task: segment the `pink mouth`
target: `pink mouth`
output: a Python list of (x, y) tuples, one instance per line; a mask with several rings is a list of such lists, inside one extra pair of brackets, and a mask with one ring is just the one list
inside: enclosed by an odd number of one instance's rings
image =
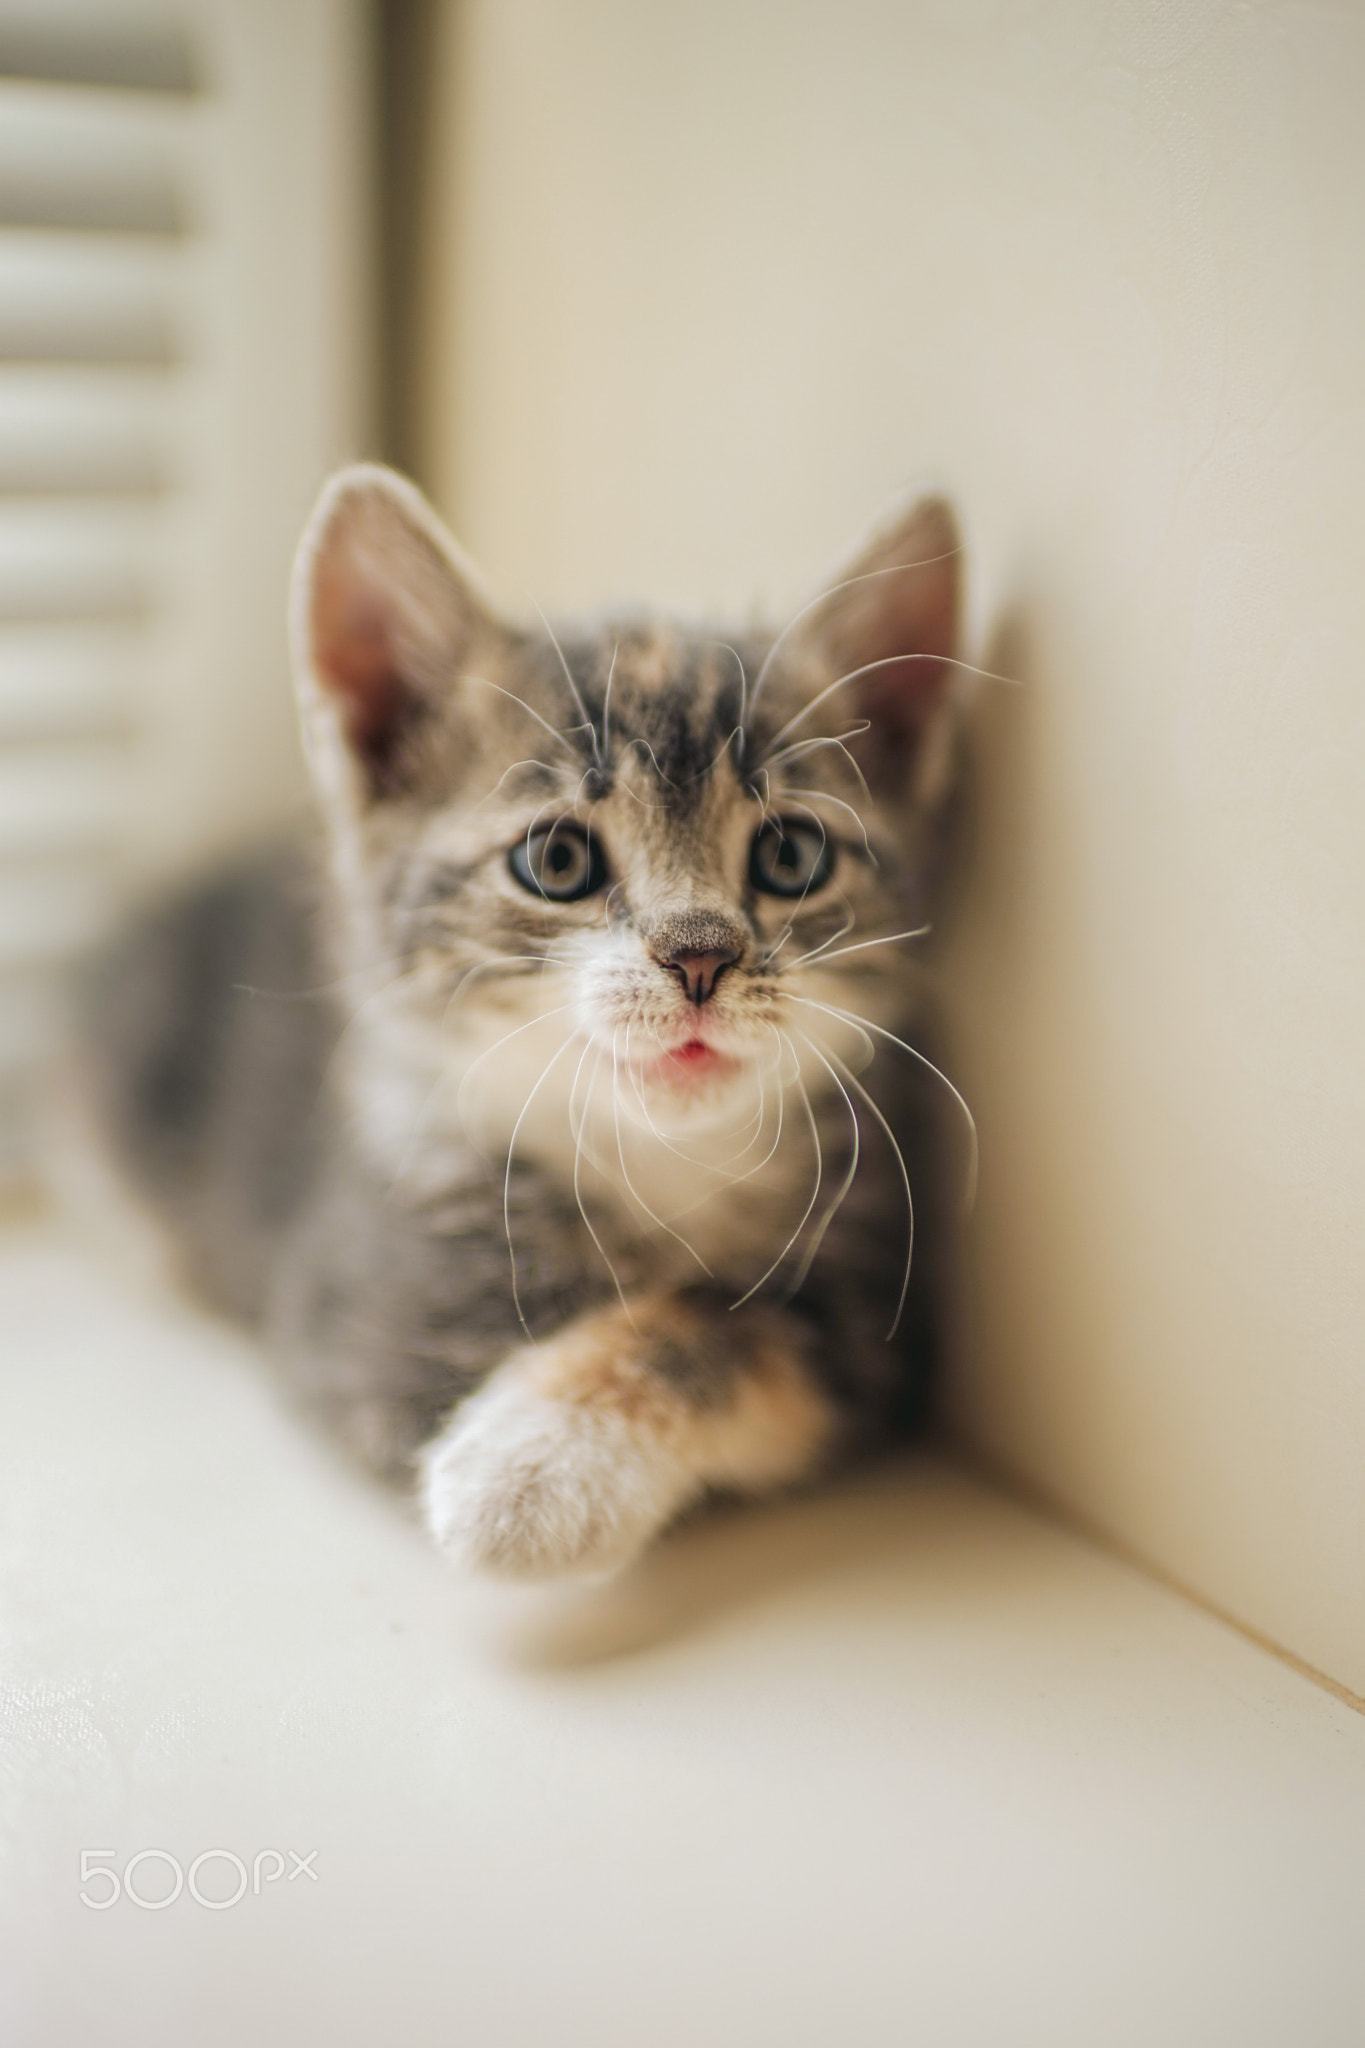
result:
[(651, 1062), (646, 1070), (648, 1078), (679, 1084), (688, 1084), (715, 1077), (734, 1070), (737, 1063), (699, 1038), (693, 1038), (664, 1054), (658, 1060)]

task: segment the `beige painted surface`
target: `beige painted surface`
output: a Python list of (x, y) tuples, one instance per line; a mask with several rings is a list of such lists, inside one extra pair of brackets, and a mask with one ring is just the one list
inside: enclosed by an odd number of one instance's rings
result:
[(960, 1423), (980, 1445), (1352, 1687), (1365, 1689), (1365, 1288), (1358, 1240), (1365, 1199), (1365, 818), (1362, 575), (1365, 14), (1355, 5), (951, 0), (914, 6), (706, 0), (675, 10), (621, 0), (462, 0), (448, 34), (429, 381), (433, 478), (463, 537), (508, 592), (555, 604), (641, 594), (689, 606), (787, 602), (895, 491), (926, 478), (960, 499), (974, 550), (978, 647), (1024, 686), (988, 688), (983, 843), (972, 908), (953, 950), (958, 1069), (982, 1117), (983, 1188), (976, 1233), (980, 1327), (954, 1398)]

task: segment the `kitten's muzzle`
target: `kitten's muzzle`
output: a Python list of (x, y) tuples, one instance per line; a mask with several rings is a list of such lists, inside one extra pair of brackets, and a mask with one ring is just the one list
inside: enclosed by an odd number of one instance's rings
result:
[(723, 973), (737, 962), (740, 956), (739, 948), (725, 947), (707, 950), (679, 949), (664, 957), (655, 956), (661, 966), (677, 977), (687, 1001), (699, 1007), (710, 1000)]

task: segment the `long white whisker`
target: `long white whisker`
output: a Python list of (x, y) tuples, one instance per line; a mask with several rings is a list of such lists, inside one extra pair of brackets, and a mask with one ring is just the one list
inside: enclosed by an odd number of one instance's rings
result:
[[(416, 1148), (425, 1131), (433, 1106), (451, 1078), (448, 1074), (438, 1070), (431, 1085), (424, 1095), (412, 1122), (412, 1126), (394, 1171), (392, 1186), (396, 1187), (403, 1177)], [(540, 1014), (506, 1034), (477, 1058), (461, 1077), (456, 1094), (456, 1112), (468, 1133), (468, 1125), (464, 1112), (464, 1090), (471, 1075), (483, 1061), (521, 1031), (529, 1028), (543, 1017), (561, 1014), (559, 1009)], [(452, 1010), (458, 1002), (466, 980), (480, 969), (476, 966), (466, 971), (448, 999), (442, 1014), (442, 1028), (446, 1025)], [(331, 1056), (334, 1060), (343, 1042), (340, 1038)], [(500, 964), (496, 962), (486, 962), (478, 966)], [(358, 1010), (347, 1026), (359, 1016)], [(544, 967), (548, 962), (543, 958), (540, 963)], [(331, 1059), (326, 1072), (331, 1072)]]
[(566, 1038), (555, 1051), (528, 1093), (514, 1124), (508, 1146), (503, 1193), (503, 1218), (511, 1268), (512, 1295), (517, 1317), (528, 1338), (534, 1340), (520, 1301), (516, 1257), (510, 1223), (510, 1184), (512, 1175), (515, 1146), (521, 1125), (530, 1108), (533, 1099), (553, 1068), (573, 1043), (572, 1038)]
[(480, 676), (469, 676), (464, 680), (479, 683), (497, 692), (515, 704), (530, 716), (576, 760), (582, 757), (561, 731), (555, 728), (520, 696), (487, 678)]
[(548, 966), (565, 967), (569, 962), (552, 955), (526, 955), (522, 956), (502, 956), (477, 962), (462, 970), (442, 1014), (442, 1026), (446, 1025), (453, 1010), (469, 986), (477, 977), (489, 973), (512, 973), (515, 978), (528, 978), (527, 965), (544, 968)]
[(389, 980), (359, 999), (362, 1005), (396, 986), (417, 968), (416, 951), (386, 955), (346, 969), (333, 980), (301, 989), (273, 989), (245, 983), (231, 983), (232, 991), (267, 1001), (285, 1004), (317, 1000), (325, 996), (348, 993), (352, 988), (361, 988), (375, 973), (396, 969)]
[(809, 1097), (801, 1077), (799, 1059), (785, 1034), (779, 1031), (779, 1037), (786, 1042), (793, 1059), (796, 1083), (805, 1109), (813, 1145), (815, 1172), (814, 1184), (805, 1209), (794, 1230), (775, 1259), (749, 1290), (730, 1305), (732, 1311), (751, 1299), (779, 1267), (804, 1228), (817, 1202), (823, 1178), (823, 1156), (816, 1121)]
[[(651, 1134), (659, 1145), (684, 1164), (721, 1178), (726, 1178), (725, 1170), (682, 1150), (667, 1139), (654, 1122), (640, 1083), (631, 1071), (629, 1063), (629, 1041), (630, 1027), (627, 1025), (626, 1056), (626, 1069), (632, 1091), (645, 1123)], [(665, 1049), (658, 1033), (654, 1030), (653, 1034), (662, 1054)]]
[(550, 764), (546, 764), (537, 757), (525, 757), (509, 765), (488, 792), (471, 807), (476, 812), (497, 796), (508, 777), (518, 769), (525, 767), (534, 767), (553, 777), (560, 772)]
[[(432, 1108), (449, 1081), (449, 1075), (438, 1070), (414, 1117), (412, 1128), (394, 1172), (394, 1184), (401, 1180), (417, 1145), (424, 1132)], [(540, 1014), (507, 1034), (479, 1056), (461, 1077), (456, 1094), (456, 1112), (468, 1135), (469, 1128), (464, 1112), (464, 1091), (470, 1077), (480, 1064), (511, 1039), (544, 1017), (560, 1014), (556, 1009)], [(443, 1027), (463, 987), (463, 979), (446, 1004), (442, 1019)]]
[(750, 713), (757, 700), (762, 686), (777, 651), (795, 628), (809, 613), (841, 592), (860, 583), (928, 567), (953, 558), (962, 552), (958, 546), (937, 555), (909, 563), (899, 563), (848, 578), (825, 589), (803, 606), (788, 622), (771, 645), (761, 667), (749, 700)]
[(640, 1194), (631, 1179), (625, 1158), (620, 1119), (619, 1098), (615, 1083), (617, 1070), (616, 1049), (617, 1032), (613, 1032), (612, 1046), (613, 1080), (612, 1098), (617, 1150), (623, 1182), (632, 1197), (652, 1223), (672, 1237), (688, 1252), (708, 1278), (714, 1277), (711, 1269), (686, 1239), (656, 1214)]
[(864, 720), (846, 729), (843, 734), (822, 736), (782, 749), (767, 761), (766, 766), (773, 769), (790, 759), (824, 746), (835, 746), (842, 752), (866, 799), (872, 801), (871, 791), (861, 767), (845, 742), (851, 738), (857, 738), (871, 729), (870, 721)]
[(456, 1097), (456, 1109), (464, 1123), (463, 1105), (465, 1092), (471, 1079), (482, 1064), (505, 1045), (524, 1032), (556, 1016), (563, 1015), (574, 1008), (573, 1003), (567, 1003), (538, 1014), (510, 1031), (476, 1057), (461, 1078)]
[[(867, 857), (874, 867), (879, 865), (871, 847), (865, 823), (855, 808), (845, 801), (825, 791), (809, 789), (803, 789), (800, 797), (813, 797), (842, 809), (852, 818), (861, 835)], [(784, 800), (787, 805), (793, 805), (813, 817), (819, 816), (806, 802), (801, 801), (795, 792), (789, 792)]]
[(928, 935), (933, 928), (927, 924), (914, 929), (866, 940), (849, 946), (839, 947), (832, 951), (826, 949), (833, 941), (785, 964), (785, 971), (789, 971), (817, 960), (823, 965), (830, 961), (876, 947), (902, 941), (917, 939)]
[[(727, 1169), (684, 1150), (670, 1141), (658, 1127), (652, 1116), (641, 1084), (630, 1065), (629, 1041), (631, 1027), (627, 1025), (625, 1069), (629, 1086), (644, 1123), (655, 1142), (665, 1151), (688, 1167), (722, 1180), (731, 1179)], [(678, 1213), (685, 1216), (711, 1196), (707, 1193)], [(656, 1030), (652, 1034), (663, 1053), (665, 1049)]]
[[(778, 731), (771, 744), (773, 748), (818, 708), (824, 701), (841, 688), (860, 677), (886, 667), (918, 659), (941, 661), (944, 657), (908, 654), (884, 657), (861, 665), (837, 678), (814, 696)], [(768, 760), (768, 750), (763, 759)]]
[(805, 1033), (797, 1033), (826, 1068), (844, 1100), (849, 1115), (853, 1136), (852, 1156), (838, 1191), (821, 1218), (809, 1242), (793, 1282), (791, 1291), (793, 1295), (798, 1292), (809, 1271), (823, 1239), (835, 1215), (851, 1188), (859, 1162), (861, 1150), (861, 1135), (857, 1117), (851, 1100), (838, 1075), (817, 1044)]
[[(630, 1066), (630, 1041), (631, 1025), (626, 1025), (626, 1050), (625, 1067), (630, 1086), (647, 1128), (658, 1144), (677, 1158), (687, 1164), (694, 1163), (688, 1156), (668, 1141), (654, 1123), (641, 1084)], [(662, 1051), (662, 1041), (655, 1030), (653, 1034)]]
[[(781, 1142), (784, 1118), (785, 1090), (782, 1082), (780, 1037), (776, 1027), (770, 1023), (766, 1026), (779, 1040), (779, 1051), (776, 1071), (777, 1081), (777, 1129), (768, 1151), (763, 1157), (736, 1179), (736, 1184), (741, 1184), (761, 1171), (774, 1156)], [(766, 1086), (760, 1068), (761, 1108), (766, 1106)], [(757, 1137), (751, 1143), (757, 1142)]]
[(602, 763), (602, 754), (597, 731), (588, 715), (585, 704), (571, 671), (561, 645), (541, 607), (536, 603), (535, 607), (547, 634), (554, 648), (574, 702), (591, 740), (595, 762), (600, 767)]
[[(384, 999), (411, 977), (414, 971), (412, 965), (408, 964), (376, 988), (371, 990), (350, 1008), (339, 1033), (328, 1054), (317, 1084), (317, 1100), (321, 1100), (341, 1059), (349, 1054), (352, 1034), (370, 1007)], [(347, 982), (363, 978), (359, 970), (344, 977), (334, 986), (340, 990)]]
[[(821, 837), (820, 854), (823, 855), (828, 844), (829, 834), (823, 820), (810, 807), (798, 802), (795, 807), (804, 811), (812, 818), (819, 829)], [(812, 870), (811, 877), (793, 902), (792, 917), (796, 915), (805, 904), (819, 868)], [(765, 782), (769, 779), (764, 769)], [(780, 817), (777, 828), (780, 829)]]
[[(731, 1168), (737, 1166), (758, 1143), (762, 1134), (766, 1113), (766, 1086), (763, 1067), (760, 1063), (757, 1073), (759, 1096), (757, 1109), (747, 1122), (741, 1126), (735, 1136), (742, 1138), (747, 1130), (752, 1132), (747, 1141), (730, 1159)], [(748, 1177), (747, 1173), (736, 1177), (740, 1180)]]
[(640, 807), (655, 811), (666, 811), (669, 807), (664, 803), (652, 803), (643, 798), (625, 782), (618, 781), (617, 786)]
[(1019, 679), (990, 671), (951, 656), (926, 652), (910, 652), (882, 658), (860, 666), (842, 676), (819, 692), (779, 730), (772, 743), (774, 747), (792, 731), (834, 692), (845, 684), (883, 667), (911, 662), (930, 662), (940, 666), (956, 668), (984, 679), (1013, 686), (1019, 685)]
[(683, 785), (671, 785), (686, 787), (704, 780), (714, 774), (719, 763), (736, 737), (743, 739), (742, 727), (736, 726), (729, 731), (710, 761), (685, 779)]
[[(842, 896), (842, 892), (835, 892), (841, 896), (847, 914), (845, 922), (823, 943), (832, 945), (856, 927), (856, 916), (846, 896)], [(793, 927), (789, 922), (760, 963), (765, 969), (793, 934)], [(783, 971), (787, 972), (800, 962), (790, 962), (785, 964)]]
[[(863, 719), (854, 723), (838, 735), (822, 735), (806, 738), (769, 751), (764, 756), (764, 765), (770, 769), (826, 746), (837, 746), (848, 752), (845, 741), (860, 737), (871, 729), (871, 720)], [(849, 758), (856, 769), (856, 763), (850, 754)]]
[(899, 1047), (927, 1069), (947, 1089), (958, 1105), (966, 1122), (970, 1139), (970, 1154), (968, 1180), (963, 1202), (964, 1209), (970, 1211), (975, 1201), (978, 1177), (979, 1145), (976, 1123), (972, 1112), (961, 1093), (948, 1077), (924, 1054), (915, 1047), (884, 1028), (854, 1013), (849, 1013), (805, 997), (790, 995), (789, 1000), (820, 1010), (864, 1032), (873, 1032)]
[(604, 695), (602, 718), (602, 756), (607, 758), (609, 751), (609, 726), (611, 693), (615, 670), (619, 653), (619, 639), (614, 644)]
[(743, 660), (738, 650), (729, 643), (717, 641), (710, 643), (733, 655), (739, 668), (741, 697), (739, 725), (736, 729), (740, 739), (739, 758), (742, 759), (746, 732), (747, 710), (747, 674)]
[(603, 901), (603, 912), (608, 932), (614, 937), (617, 929), (612, 923), (613, 910), (619, 908), (624, 898), (623, 885), (618, 881), (611, 885)]
[(579, 1081), (589, 1051), (595, 1048), (590, 1040), (579, 1063), (569, 1094), (568, 1112), (571, 1131), (575, 1139), (574, 1163), (572, 1181), (575, 1200), (586, 1228), (610, 1276), (628, 1320), (635, 1327), (633, 1314), (615, 1269), (587, 1212), (581, 1191), (581, 1168), (584, 1126), (593, 1090), (605, 1048), (599, 1046), (583, 1112), (575, 1123), (575, 1103)]
[(909, 1284), (913, 1257), (915, 1224), (913, 1198), (909, 1176), (902, 1151), (887, 1119), (868, 1091), (830, 1047), (830, 1056), (843, 1071), (848, 1082), (862, 1097), (880, 1124), (893, 1150), (901, 1175), (907, 1204), (908, 1234), (907, 1250), (902, 1282), (895, 1313), (885, 1341), (890, 1342), (896, 1333), (903, 1313)]
[[(712, 1169), (725, 1173), (730, 1188), (737, 1187), (756, 1177), (767, 1165), (775, 1154), (781, 1142), (785, 1110), (785, 1091), (781, 1080), (779, 1047), (779, 1059), (777, 1105), (777, 1128), (768, 1150), (760, 1159), (740, 1173), (730, 1173), (725, 1169)], [(707, 1191), (678, 1213), (680, 1218), (688, 1216), (714, 1197)], [(761, 1130), (736, 1158), (742, 1158), (761, 1134)], [(777, 1036), (776, 1027), (769, 1024), (767, 1028)], [(760, 1070), (760, 1087), (764, 1086)]]
[[(626, 749), (635, 748), (641, 749), (648, 754), (656, 773), (662, 782), (670, 788), (676, 790), (677, 786), (662, 768), (651, 744), (642, 738), (633, 736), (626, 744)], [(660, 808), (656, 806), (647, 806), (651, 808)]]
[[(551, 839), (570, 815), (573, 808), (581, 799), (584, 785), (594, 771), (590, 767), (581, 775), (573, 796), (565, 806), (561, 808), (550, 831)], [(531, 860), (531, 845), (542, 818), (553, 806), (558, 799), (552, 798), (541, 804), (529, 820), (523, 840), (529, 867)], [(595, 801), (589, 806), (589, 831), (591, 823), (591, 816), (596, 807)], [(546, 902), (551, 901), (542, 889), (540, 893)]]

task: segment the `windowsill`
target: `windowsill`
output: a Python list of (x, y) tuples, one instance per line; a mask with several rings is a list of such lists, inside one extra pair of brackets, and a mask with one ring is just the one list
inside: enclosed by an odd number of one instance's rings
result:
[[(5, 1609), (3, 1822), (9, 2039), (182, 2041), (430, 2039), (484, 2045), (905, 2043), (1355, 2044), (1365, 2003), (1365, 1719), (1179, 1596), (938, 1460), (910, 1460), (847, 1476), (813, 1497), (697, 1521), (616, 1586), (519, 1592), (453, 1585), (403, 1516), (278, 1410), (245, 1342), (169, 1299), (121, 1285), (51, 1231), (27, 1226), (1, 1249), (0, 1594)], [(80, 1905), (80, 1851), (111, 1850), (116, 1867), (150, 1847), (188, 1866), (202, 1850), (319, 1852), (313, 1867), (215, 1914), (183, 1894), (164, 1913)], [(151, 1858), (134, 1877), (153, 1896), (169, 1865)]]

